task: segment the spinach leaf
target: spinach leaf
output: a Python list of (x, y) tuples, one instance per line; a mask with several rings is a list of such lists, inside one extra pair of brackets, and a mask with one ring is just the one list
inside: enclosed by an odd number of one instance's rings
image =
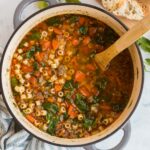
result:
[(106, 87), (108, 83), (108, 79), (104, 77), (104, 78), (101, 79), (96, 82), (96, 85), (99, 90), (104, 90)]
[(59, 120), (59, 118), (57, 117), (52, 117), (50, 121), (48, 126), (48, 130), (47, 130), (49, 134), (54, 135), (55, 133), (56, 125), (58, 124)]
[(61, 20), (57, 17), (53, 17), (51, 18), (47, 20), (46, 19), (46, 24), (50, 26), (56, 26), (60, 24), (61, 22)]
[(31, 35), (30, 34), (29, 39), (34, 40), (39, 40), (41, 36), (40, 32), (34, 31), (33, 31)]
[(29, 60), (32, 56), (33, 58), (33, 56), (35, 52), (35, 47), (34, 46), (32, 47), (31, 48), (26, 54), (26, 56)]
[(11, 80), (11, 85), (13, 88), (19, 84), (19, 80), (15, 77), (12, 77)]
[(93, 120), (86, 118), (85, 118), (83, 126), (85, 126), (83, 127), (87, 129), (92, 126), (93, 122)]
[(137, 42), (138, 45), (146, 52), (150, 52), (150, 40), (144, 37), (141, 37)]
[(69, 23), (74, 23), (78, 21), (79, 18), (76, 16), (71, 16), (69, 20), (71, 22)]
[(34, 71), (38, 71), (39, 67), (38, 63), (36, 62), (34, 62), (33, 65)]
[(86, 26), (81, 26), (79, 29), (80, 33), (84, 35), (86, 35), (88, 31), (88, 27)]
[(48, 102), (44, 102), (46, 103), (43, 103), (43, 108), (48, 111), (54, 114), (56, 114), (58, 112), (58, 108), (57, 104), (53, 104)]
[(66, 81), (63, 88), (66, 89), (73, 89), (73, 84), (72, 80), (67, 80), (69, 81)]
[(82, 111), (85, 112), (89, 110), (89, 107), (85, 101), (84, 99), (83, 101), (83, 97), (79, 94), (77, 92), (76, 96), (75, 103), (78, 108)]

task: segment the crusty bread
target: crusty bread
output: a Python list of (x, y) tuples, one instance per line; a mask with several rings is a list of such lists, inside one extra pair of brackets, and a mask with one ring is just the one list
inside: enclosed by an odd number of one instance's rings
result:
[(112, 11), (116, 10), (116, 9), (121, 7), (126, 0), (102, 0), (102, 4), (107, 10), (112, 12)]
[(109, 11), (113, 13), (118, 16), (122, 16), (129, 19), (134, 20), (141, 20), (144, 16), (146, 12), (145, 10), (144, 12), (146, 5), (145, 7), (142, 3), (142, 0), (141, 1), (139, 0), (138, 1), (134, 0), (102, 0), (102, 4), (104, 7), (105, 8)]
[(136, 1), (134, 0), (126, 0), (126, 1), (122, 6), (117, 9), (113, 11), (114, 14), (119, 16), (123, 16), (129, 19), (134, 20), (141, 20), (144, 16), (144, 12), (141, 5)]

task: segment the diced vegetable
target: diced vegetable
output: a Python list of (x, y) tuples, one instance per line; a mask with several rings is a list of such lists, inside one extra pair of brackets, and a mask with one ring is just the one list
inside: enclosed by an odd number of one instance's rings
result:
[(32, 76), (29, 80), (29, 82), (30, 82), (32, 87), (38, 87), (38, 85), (37, 78)]
[(88, 27), (86, 26), (81, 26), (79, 30), (81, 34), (86, 35), (88, 31)]
[(29, 114), (25, 116), (27, 119), (28, 120), (32, 123), (33, 123), (37, 120), (30, 114)]
[(19, 82), (17, 78), (16, 77), (12, 77), (11, 80), (11, 85), (13, 88), (19, 84)]
[(63, 88), (66, 89), (73, 89), (74, 88), (73, 85), (73, 80), (70, 80), (66, 81)]
[(45, 53), (43, 52), (37, 52), (35, 55), (35, 59), (40, 63), (43, 61)]
[(106, 87), (108, 83), (108, 79), (104, 78), (101, 79), (96, 82), (96, 86), (97, 86), (99, 90), (104, 90)]
[(35, 52), (35, 47), (32, 47), (26, 54), (26, 56), (29, 60), (32, 56), (33, 58), (33, 56)]
[(59, 45), (58, 44), (58, 40), (57, 39), (53, 39), (52, 42), (52, 46), (55, 51), (57, 49)]
[(82, 95), (86, 97), (90, 97), (91, 93), (90, 92), (85, 86), (81, 86), (79, 89), (79, 91)]
[(74, 107), (73, 105), (70, 105), (68, 110), (68, 114), (70, 117), (70, 118), (74, 119), (73, 118), (77, 117), (77, 111)]
[(58, 107), (57, 104), (49, 103), (50, 102), (46, 102), (44, 103), (43, 104), (43, 108), (50, 112), (54, 113), (55, 115), (58, 111)]
[(34, 61), (33, 66), (34, 71), (35, 71), (39, 70), (39, 66), (37, 62), (35, 62)]
[(47, 25), (52, 26), (56, 26), (60, 24), (61, 22), (59, 18), (57, 17), (53, 17), (51, 18), (46, 21)]
[(41, 36), (42, 35), (38, 32), (34, 31), (30, 36), (29, 38), (32, 40), (39, 40)]
[(85, 103), (85, 99), (84, 101), (82, 97), (80, 94), (76, 94), (76, 96), (75, 103), (78, 108), (82, 111), (84, 112), (89, 110), (89, 108), (86, 102)]
[(31, 66), (26, 65), (22, 65), (22, 69), (21, 67), (23, 73), (28, 73), (33, 71), (33, 67)]
[(53, 117), (50, 121), (48, 127), (48, 133), (51, 133), (49, 134), (54, 135), (55, 133), (56, 125), (58, 124), (59, 120), (59, 118), (57, 117)]
[(93, 122), (93, 120), (86, 118), (84, 121), (84, 125), (83, 123), (84, 127), (85, 128), (87, 129), (92, 126)]
[(84, 81), (84, 80), (86, 77), (85, 73), (81, 72), (83, 71), (78, 71), (75, 73), (75, 77), (74, 81), (76, 82), (80, 82)]
[(74, 23), (78, 21), (79, 18), (76, 16), (71, 16), (69, 20), (71, 22), (69, 23)]

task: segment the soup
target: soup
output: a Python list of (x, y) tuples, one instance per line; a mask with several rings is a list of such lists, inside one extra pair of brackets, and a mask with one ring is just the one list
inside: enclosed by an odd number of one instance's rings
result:
[(11, 85), (14, 97), (19, 108), (25, 118), (38, 128), (51, 135), (64, 138), (80, 138), (89, 136), (102, 131), (114, 122), (120, 115), (126, 106), (130, 97), (133, 85), (133, 69), (131, 57), (128, 51), (124, 51), (113, 60), (108, 68), (105, 72), (101, 72), (94, 60), (95, 54), (104, 50), (120, 37), (109, 27), (105, 24), (93, 18), (75, 14), (70, 15), (62, 15), (51, 18), (39, 24), (30, 31), (23, 39), (17, 48), (13, 56), (11, 66), (11, 71), (10, 75), (11, 79)]

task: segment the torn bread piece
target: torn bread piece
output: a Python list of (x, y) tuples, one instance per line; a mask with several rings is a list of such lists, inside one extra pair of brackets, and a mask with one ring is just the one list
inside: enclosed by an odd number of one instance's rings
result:
[(120, 7), (112, 12), (114, 13), (114, 14), (118, 16), (122, 16), (132, 20), (140, 20), (145, 16), (144, 11), (142, 5), (135, 0), (126, 0), (124, 4)]
[(123, 5), (126, 0), (102, 0), (102, 2), (101, 0), (102, 4), (104, 7), (105, 8), (109, 11), (111, 12), (119, 8)]

